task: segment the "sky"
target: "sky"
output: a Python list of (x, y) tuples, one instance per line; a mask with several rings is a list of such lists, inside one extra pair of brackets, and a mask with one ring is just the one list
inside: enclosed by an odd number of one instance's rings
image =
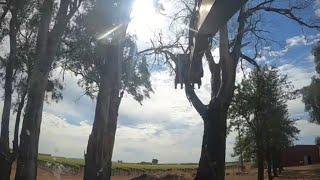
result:
[[(117, 131), (113, 156), (114, 161), (121, 160), (125, 162), (133, 162), (150, 161), (154, 158), (158, 158), (160, 163), (177, 162), (199, 162), (203, 125), (202, 120), (185, 96), (184, 90), (174, 89), (174, 76), (165, 68), (152, 70), (151, 80), (154, 93), (140, 105), (130, 95), (125, 94), (120, 106)], [(82, 158), (85, 151), (89, 135), (91, 131), (95, 107), (95, 101), (83, 95), (84, 91), (76, 84), (80, 77), (76, 77), (72, 74), (67, 72), (64, 78), (63, 100), (58, 103), (45, 104), (41, 129), (39, 152), (60, 156)], [(262, 56), (257, 60), (261, 64), (270, 64), (278, 67), (281, 73), (286, 74), (296, 90), (310, 84), (311, 78), (315, 73), (311, 50), (314, 43), (320, 40), (320, 33), (300, 28), (297, 24), (270, 14), (270, 23), (267, 28), (271, 31), (270, 37), (280, 43), (263, 48)], [(140, 50), (147, 47), (150, 39), (155, 33), (160, 31), (167, 32), (164, 27), (168, 26), (170, 19), (160, 14), (155, 11), (151, 0), (136, 0), (133, 8), (131, 24), (129, 26), (129, 32), (137, 36)], [(304, 110), (304, 105), (301, 101), (301, 97), (288, 102), (289, 113), (291, 117), (298, 119), (295, 124), (300, 130), (299, 139), (294, 144), (314, 144), (314, 138), (320, 135), (320, 126), (308, 122), (308, 115)], [(205, 75), (201, 89), (195, 91), (205, 103), (209, 103), (210, 91), (210, 81), (209, 72), (205, 64)], [(226, 155), (226, 161), (236, 161), (232, 156), (236, 133), (232, 132), (227, 136)], [(320, 17), (320, 1), (316, 0), (312, 9), (307, 15)], [(166, 11), (170, 12), (176, 7), (168, 1), (163, 1)], [(10, 126), (10, 136), (13, 137), (14, 115), (12, 115)], [(237, 82), (241, 80), (243, 73), (239, 67), (237, 71)], [(61, 77), (61, 71), (55, 70), (55, 76)], [(214, 57), (218, 57), (218, 49), (214, 49)], [(1, 112), (3, 104), (1, 102), (0, 107)], [(251, 69), (248, 65), (246, 72)]]

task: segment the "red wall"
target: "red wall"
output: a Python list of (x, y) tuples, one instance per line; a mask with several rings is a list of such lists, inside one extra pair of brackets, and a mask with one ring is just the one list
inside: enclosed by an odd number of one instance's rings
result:
[(320, 153), (319, 151), (320, 147), (315, 145), (297, 145), (292, 147), (291, 147), (285, 151), (282, 155), (282, 166), (296, 166), (301, 165), (300, 161), (304, 162), (304, 157), (306, 156), (310, 156), (311, 158), (311, 162), (312, 164), (316, 163), (320, 163)]

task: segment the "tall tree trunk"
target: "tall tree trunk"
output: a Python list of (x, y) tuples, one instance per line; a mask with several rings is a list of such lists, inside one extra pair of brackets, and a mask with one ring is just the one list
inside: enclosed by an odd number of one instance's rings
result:
[(28, 98), (25, 111), (20, 137), (20, 141), (19, 152), (17, 162), (17, 167), (15, 179), (18, 180), (35, 180), (37, 175), (37, 168), (38, 146), (40, 131), (40, 127), (42, 119), (43, 102), (48, 79), (49, 72), (53, 56), (52, 54), (48, 55), (49, 49), (48, 36), (49, 38), (49, 26), (51, 19), (53, 8), (53, 0), (43, 1), (41, 12), (41, 17), (38, 31), (37, 44), (37, 58), (34, 67), (30, 76), (30, 81), (28, 85)]
[(273, 175), (274, 177), (278, 177), (278, 163), (274, 160), (272, 160), (272, 167)]
[(257, 142), (258, 147), (257, 148), (257, 155), (258, 171), (258, 178), (256, 179), (260, 180), (264, 180), (264, 160), (263, 145), (262, 147), (261, 142)]
[(267, 152), (267, 159), (266, 157), (267, 162), (267, 166), (268, 170), (267, 168), (268, 176), (268, 180), (272, 180), (273, 179), (272, 172), (272, 163), (271, 159), (270, 154), (271, 153)]
[[(241, 168), (241, 171), (244, 171), (245, 170), (243, 156), (243, 152), (241, 147), (240, 151), (240, 155), (239, 159)], [(238, 137), (241, 142), (242, 136), (240, 129), (240, 124), (237, 124)]]
[(29, 84), (28, 95), (28, 99), (24, 116), (20, 137), (20, 143), (19, 150), (18, 159), (17, 163), (16, 180), (35, 180), (37, 173), (37, 167), (38, 147), (39, 143), (40, 127), (42, 119), (42, 114), (44, 95), (48, 80), (48, 73), (44, 73), (40, 72), (36, 67), (32, 74), (31, 79)]
[(106, 54), (104, 57), (108, 58), (104, 61), (105, 63), (103, 69), (100, 73), (101, 77), (101, 82), (99, 86), (99, 90), (98, 94), (94, 121), (92, 131), (89, 137), (86, 156), (85, 157), (85, 165), (84, 180), (109, 180), (111, 175), (112, 155), (114, 144), (117, 125), (118, 109), (121, 101), (122, 95), (119, 96), (120, 88), (121, 59), (121, 45), (111, 45), (106, 48)]
[(18, 140), (19, 133), (19, 129), (21, 117), (23, 108), (25, 103), (25, 99), (27, 95), (27, 87), (26, 87), (23, 92), (21, 96), (19, 104), (17, 109), (15, 125), (14, 134), (13, 146), (13, 150), (14, 156), (16, 156), (18, 152), (18, 147), (19, 149), (18, 145), (19, 139)]
[(279, 160), (281, 156), (280, 154), (282, 153), (280, 152), (274, 149), (276, 149), (275, 147), (273, 150), (272, 162), (273, 166), (273, 175), (274, 177), (278, 177), (278, 176)]
[[(38, 152), (40, 129), (41, 125), (44, 96), (48, 81), (48, 78), (55, 55), (66, 26), (68, 22), (79, 6), (80, 0), (76, 1), (67, 1), (61, 0), (59, 6), (58, 12), (57, 12), (54, 25), (50, 31), (50, 25), (54, 7), (54, 0), (47, 0), (42, 3), (40, 11), (40, 20), (37, 38), (37, 58), (34, 67), (30, 76), (30, 80), (28, 86), (28, 95), (22, 127), (20, 137), (19, 156), (18, 154), (17, 169), (15, 179), (18, 180), (35, 180), (37, 173), (37, 164)], [(68, 6), (71, 4), (72, 2), (72, 6)]]
[[(208, 107), (206, 116), (202, 116), (204, 123), (204, 131), (203, 142), (200, 159), (199, 166), (196, 177), (196, 179), (207, 180), (224, 180), (225, 174), (225, 156), (226, 134), (227, 112), (233, 95), (234, 89), (235, 78), (236, 62), (229, 52), (228, 30), (225, 24), (220, 30), (220, 65), (217, 73), (219, 77), (221, 73), (221, 82), (219, 78), (212, 80), (212, 99)], [(211, 75), (216, 73), (211, 70)]]
[[(16, 39), (18, 29), (17, 14), (17, 7), (11, 7), (10, 9), (12, 16), (10, 22), (10, 28), (9, 32), (10, 42), (10, 53), (9, 58), (6, 65), (4, 95), (4, 104), (3, 108), (1, 126), (0, 149), (0, 179), (9, 179), (11, 171), (11, 166), (12, 162), (11, 153), (9, 147), (9, 124), (11, 111), (12, 95), (12, 86), (14, 77), (13, 76), (14, 66), (16, 62), (17, 54), (17, 43)], [(13, 1), (13, 6), (17, 6), (17, 2)]]

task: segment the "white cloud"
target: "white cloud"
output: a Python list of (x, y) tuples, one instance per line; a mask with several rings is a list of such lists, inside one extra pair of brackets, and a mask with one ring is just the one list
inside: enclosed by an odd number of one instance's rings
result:
[(320, 33), (317, 33), (319, 34), (304, 36), (306, 35), (299, 35), (291, 37), (287, 39), (286, 40), (286, 44), (284, 48), (279, 50), (272, 50), (268, 48), (269, 49), (262, 52), (265, 54), (267, 54), (272, 57), (279, 57), (283, 56), (287, 54), (291, 48), (298, 46), (304, 45), (305, 46), (309, 46), (314, 44), (320, 40)]
[(91, 131), (91, 126), (86, 121), (82, 121), (77, 125), (73, 125), (69, 123), (64, 119), (58, 117), (52, 114), (43, 111), (43, 118), (41, 127), (39, 148), (39, 152), (43, 152), (48, 153), (59, 156), (76, 157), (83, 157), (84, 151), (86, 150), (86, 146), (88, 139), (89, 134)]
[(320, 0), (315, 0), (314, 9), (315, 9), (314, 12), (317, 17), (320, 17)]
[(295, 89), (299, 89), (310, 84), (311, 80), (311, 78), (315, 73), (315, 71), (309, 71), (308, 69), (295, 66), (291, 64), (285, 64), (279, 67), (278, 67), (281, 73), (287, 75), (289, 80), (290, 81), (291, 81), (294, 86)]
[(295, 36), (290, 38), (286, 40), (287, 47), (291, 47), (301, 45), (306, 45), (307, 43), (306, 37), (303, 35), (298, 35), (300, 36)]
[(300, 132), (299, 136), (302, 137), (315, 136), (313, 137), (320, 136), (320, 125), (315, 124), (310, 122), (307, 120), (299, 120), (297, 121), (296, 122), (296, 126), (300, 131)]

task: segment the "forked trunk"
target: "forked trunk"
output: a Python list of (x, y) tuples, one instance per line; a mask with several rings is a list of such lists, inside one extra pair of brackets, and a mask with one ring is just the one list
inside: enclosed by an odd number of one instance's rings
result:
[(44, 95), (48, 80), (48, 73), (43, 73), (35, 69), (32, 74), (32, 76), (29, 85), (28, 95), (28, 99), (24, 116), (24, 119), (20, 136), (20, 142), (18, 158), (17, 163), (16, 180), (35, 180), (37, 173), (37, 167), (38, 147), (39, 143), (40, 127), (42, 119), (42, 114)]
[(108, 57), (105, 61), (104, 67), (102, 72), (100, 72), (101, 78), (102, 80), (100, 84), (99, 89), (97, 100), (94, 123), (93, 124), (92, 131), (89, 137), (86, 156), (85, 157), (85, 165), (84, 180), (109, 180), (111, 175), (112, 157), (113, 150), (117, 125), (118, 109), (120, 104), (121, 98), (121, 94), (119, 97), (120, 85), (121, 60), (119, 55), (121, 54), (120, 46), (108, 46), (105, 57)]
[[(207, 109), (206, 116), (202, 116), (204, 121), (204, 131), (203, 142), (200, 159), (199, 166), (196, 177), (197, 180), (224, 180), (225, 176), (225, 155), (226, 135), (227, 113), (230, 104), (233, 96), (235, 79), (236, 62), (229, 52), (228, 30), (225, 24), (220, 30), (220, 64), (218, 70), (213, 65), (211, 68), (211, 74), (221, 74), (221, 79), (217, 78), (211, 81), (212, 91), (212, 99)], [(214, 78), (215, 76), (211, 77)]]
[(30, 78), (28, 85), (28, 96), (20, 137), (20, 143), (18, 155), (16, 176), (15, 177), (16, 180), (36, 180), (37, 170), (37, 162), (39, 141), (40, 129), (41, 125), (44, 96), (48, 81), (48, 78), (55, 55), (66, 26), (68, 22), (78, 8), (78, 4), (82, 1), (74, 1), (73, 6), (69, 6), (72, 1), (60, 1), (59, 7), (56, 16), (55, 23), (50, 31), (50, 26), (51, 20), (54, 9), (54, 0), (47, 0), (42, 2), (40, 12), (40, 20), (38, 28), (37, 41), (37, 48), (36, 50), (37, 56)]

